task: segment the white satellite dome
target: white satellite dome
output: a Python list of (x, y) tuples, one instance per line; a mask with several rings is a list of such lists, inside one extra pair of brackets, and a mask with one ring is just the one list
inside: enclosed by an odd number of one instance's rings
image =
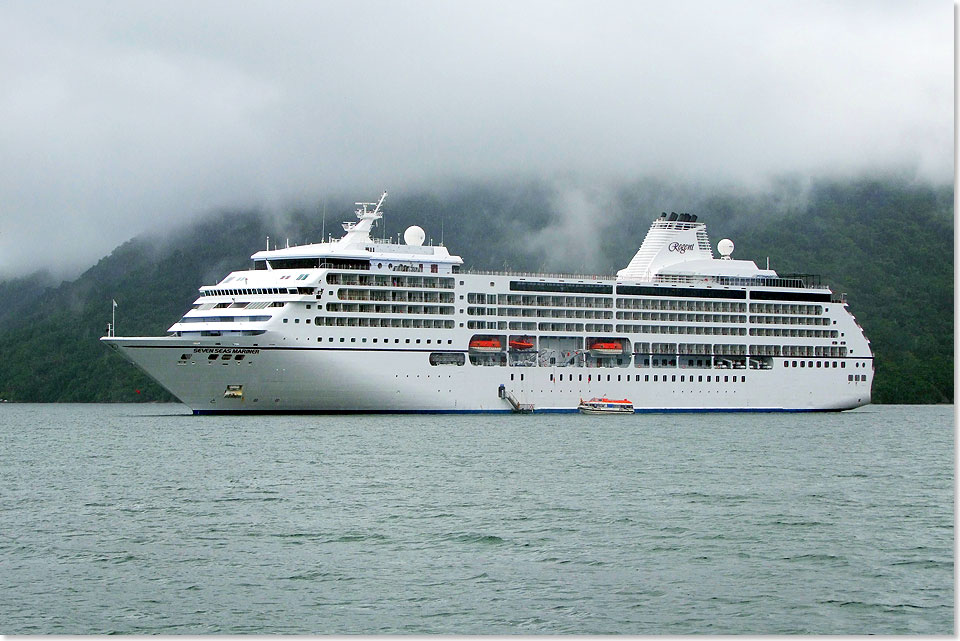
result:
[(407, 245), (416, 246), (421, 246), (425, 239), (425, 233), (423, 229), (416, 225), (414, 225), (407, 228), (404, 233), (404, 240)]
[(721, 254), (723, 258), (729, 258), (732, 253), (734, 249), (734, 243), (730, 239), (724, 238), (718, 242), (717, 248), (719, 253)]

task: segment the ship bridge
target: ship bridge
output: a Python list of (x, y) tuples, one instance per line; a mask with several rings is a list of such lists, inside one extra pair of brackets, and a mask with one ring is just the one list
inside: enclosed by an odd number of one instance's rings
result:
[(333, 267), (340, 268), (369, 269), (374, 266), (392, 268), (396, 265), (417, 265), (423, 270), (423, 263), (444, 267), (438, 271), (448, 272), (463, 264), (462, 257), (451, 255), (444, 245), (424, 245), (425, 233), (419, 226), (411, 226), (404, 232), (404, 244), (387, 239), (373, 238), (370, 233), (376, 221), (382, 218), (381, 206), (388, 193), (384, 192), (377, 203), (357, 203), (357, 222), (345, 222), (341, 225), (346, 233), (341, 238), (331, 241), (271, 250), (267, 248), (252, 255), (255, 270), (296, 269)]

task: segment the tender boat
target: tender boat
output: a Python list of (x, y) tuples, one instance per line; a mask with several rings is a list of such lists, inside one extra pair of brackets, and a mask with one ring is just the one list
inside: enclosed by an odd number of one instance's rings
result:
[(509, 344), (510, 348), (516, 350), (528, 350), (534, 347), (534, 343), (530, 339), (524, 338), (517, 339), (510, 339)]
[(587, 401), (581, 399), (578, 408), (581, 414), (632, 414), (634, 410), (632, 402), (627, 399), (609, 399), (605, 397), (594, 397)]

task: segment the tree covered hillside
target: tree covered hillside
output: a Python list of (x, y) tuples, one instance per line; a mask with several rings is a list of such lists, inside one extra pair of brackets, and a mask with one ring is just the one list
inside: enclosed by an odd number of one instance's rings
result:
[[(876, 357), (875, 402), (900, 403), (953, 402), (953, 190), (886, 179), (822, 182), (801, 186), (787, 180), (762, 193), (678, 186), (647, 179), (608, 190), (563, 190), (545, 183), (464, 184), (391, 196), (386, 208), (385, 235), (394, 237), (408, 225), (420, 224), (435, 242), (442, 241), (471, 268), (582, 271), (610, 274), (628, 264), (652, 221), (662, 210), (696, 213), (707, 225), (712, 241), (730, 236), (737, 245), (734, 257), (766, 262), (781, 273), (814, 272), (836, 291), (847, 293), (851, 309), (870, 338)], [(43, 275), (0, 282), (0, 398), (16, 401), (137, 401), (173, 399), (135, 368), (98, 342), (110, 318), (111, 299), (118, 300), (117, 327), (119, 335), (161, 335), (194, 301), (199, 285), (215, 283), (231, 270), (248, 266), (250, 254), (264, 246), (266, 236), (298, 243), (321, 241), (323, 230), (339, 235), (339, 222), (352, 216), (351, 197), (327, 198), (325, 219), (320, 210), (293, 211), (278, 217), (251, 211), (218, 213), (169, 235), (143, 235), (122, 245), (75, 280), (52, 287)]]

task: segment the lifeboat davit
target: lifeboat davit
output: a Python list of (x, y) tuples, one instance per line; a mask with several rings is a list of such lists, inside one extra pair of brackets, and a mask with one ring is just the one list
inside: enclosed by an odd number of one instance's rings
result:
[(534, 344), (530, 339), (524, 338), (520, 338), (518, 339), (514, 339), (509, 341), (509, 345), (511, 349), (520, 350), (527, 350), (533, 348)]
[(470, 341), (469, 346), (470, 350), (477, 352), (499, 352), (501, 348), (501, 342), (497, 339), (474, 339)]
[(598, 354), (621, 354), (623, 351), (621, 342), (616, 341), (611, 342), (595, 342), (591, 344), (589, 348), (591, 352)]

